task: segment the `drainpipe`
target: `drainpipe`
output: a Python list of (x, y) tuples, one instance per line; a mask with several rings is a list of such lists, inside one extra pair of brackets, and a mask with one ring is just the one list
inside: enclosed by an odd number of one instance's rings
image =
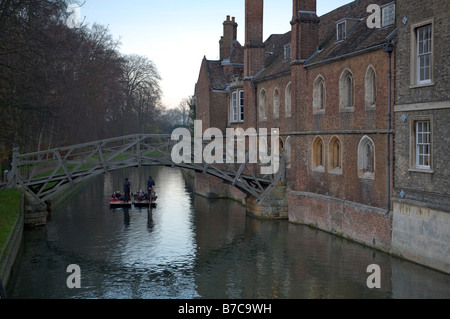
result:
[(254, 89), (254, 95), (255, 103), (254, 101), (255, 107), (255, 128), (258, 133), (258, 107), (257, 92), (258, 88), (257, 83), (252, 81), (252, 82)]
[(392, 88), (391, 90), (392, 76), (391, 63), (392, 57), (392, 53), (394, 49), (393, 42), (388, 42), (383, 49), (383, 50), (388, 53), (388, 118), (387, 141), (387, 210), (387, 214), (391, 213), (390, 212), (391, 204), (390, 192), (391, 193), (391, 152), (390, 145), (391, 141), (390, 137), (392, 124), (391, 104)]
[[(254, 97), (255, 103), (254, 101), (255, 109), (255, 128), (257, 135), (257, 139), (258, 139), (259, 138), (258, 125), (258, 101), (257, 96), (258, 86), (256, 82), (252, 81), (253, 86), (254, 90)], [(254, 169), (254, 173), (256, 177), (257, 175), (257, 169), (255, 164)], [(257, 140), (257, 146), (259, 143), (259, 141)]]

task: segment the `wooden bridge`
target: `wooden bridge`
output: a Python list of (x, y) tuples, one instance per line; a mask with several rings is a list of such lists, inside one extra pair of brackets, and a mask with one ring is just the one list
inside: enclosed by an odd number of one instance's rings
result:
[(172, 160), (172, 148), (179, 142), (171, 140), (171, 135), (131, 135), (122, 137), (48, 150), (27, 154), (19, 154), (19, 149), (14, 149), (13, 153), (12, 168), (8, 176), (8, 187), (21, 187), (42, 202), (50, 200), (66, 189), (96, 176), (127, 168), (147, 166), (159, 166), (180, 167), (215, 176), (256, 198), (257, 203), (264, 199), (274, 185), (283, 180), (285, 167), (283, 159), (280, 163), (280, 173), (273, 175), (263, 175), (256, 173), (255, 165), (248, 162), (249, 156), (247, 152), (246, 162), (241, 164), (224, 164), (188, 163), (175, 164)]

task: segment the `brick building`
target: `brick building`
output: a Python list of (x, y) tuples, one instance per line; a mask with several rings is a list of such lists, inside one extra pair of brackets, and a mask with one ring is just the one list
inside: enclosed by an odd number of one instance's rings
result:
[[(413, 205), (414, 201), (424, 201), (445, 212), (449, 205), (448, 194), (449, 187), (444, 157), (449, 154), (448, 131), (449, 68), (446, 58), (449, 54), (444, 41), (437, 45), (433, 39), (449, 37), (448, 10), (439, 10), (443, 5), (436, 1), (424, 17), (419, 1), (361, 0), (354, 1), (322, 16), (317, 16), (316, 0), (293, 0), (293, 12), (290, 30), (283, 34), (275, 34), (263, 41), (263, 0), (245, 0), (245, 42), (243, 47), (233, 38), (239, 54), (234, 62), (222, 55), (221, 61), (209, 61), (220, 66), (220, 71), (210, 73), (206, 80), (201, 71), (196, 90), (197, 97), (207, 94), (204, 83), (221, 83), (222, 102), (215, 104), (198, 101), (198, 106), (202, 113), (197, 118), (207, 120), (207, 114), (218, 114), (226, 127), (280, 128), (282, 147), (287, 159), (287, 193), (290, 221), (313, 226), (390, 252), (394, 226), (398, 228), (397, 253), (401, 253), (411, 240), (409, 230), (400, 229), (405, 225), (406, 205)], [(410, 146), (415, 135), (415, 124), (410, 123), (425, 123), (421, 128), (422, 135), (433, 129), (434, 140), (439, 136), (439, 145), (432, 144), (433, 153), (431, 172), (418, 171), (412, 165)], [(415, 69), (417, 64), (409, 54), (409, 50), (415, 47), (411, 24), (416, 28), (431, 24), (433, 50), (431, 60), (434, 68), (430, 71)], [(446, 219), (446, 231), (440, 228), (436, 231), (443, 236), (442, 243), (447, 243), (446, 253), (442, 244), (438, 253), (446, 255), (448, 264), (448, 214), (432, 213), (429, 218)], [(433, 81), (417, 83), (413, 71), (426, 77), (431, 75)], [(370, 5), (375, 5), (375, 15), (371, 15), (367, 10)], [(420, 164), (427, 163), (426, 154), (421, 153)], [(411, 15), (410, 21), (404, 25), (403, 16)], [(420, 36), (422, 43), (429, 33), (423, 31)], [(395, 141), (396, 150), (394, 158), (394, 132), (398, 135)], [(233, 73), (226, 69), (234, 65)]]
[[(291, 168), (288, 173), (289, 216), (291, 221), (310, 225), (386, 250), (390, 248), (392, 229), (391, 197), (392, 189), (392, 144), (390, 107), (393, 103), (392, 94), (394, 88), (391, 73), (394, 67), (392, 41), (395, 37), (395, 4), (390, 1), (354, 1), (318, 18), (316, 14), (316, 1), (294, 1), (294, 14), (292, 22), (291, 59), (291, 81), (293, 85), (291, 131), (284, 133), (290, 137)], [(370, 4), (378, 5), (382, 14), (380, 28), (369, 28), (367, 8)]]
[(395, 164), (394, 213), (392, 250), (412, 260), (450, 272), (450, 170), (447, 160), (450, 154), (450, 77), (450, 54), (449, 50), (450, 36), (450, 3), (446, 1), (434, 1), (402, 0), (397, 2), (398, 42), (396, 53), (395, 127)]

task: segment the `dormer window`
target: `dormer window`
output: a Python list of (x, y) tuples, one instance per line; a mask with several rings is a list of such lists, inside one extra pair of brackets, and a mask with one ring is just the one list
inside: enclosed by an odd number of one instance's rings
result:
[(344, 40), (346, 37), (346, 21), (344, 21), (337, 24), (337, 40), (340, 41)]
[(286, 60), (290, 60), (291, 58), (291, 45), (290, 43), (284, 46), (284, 59)]
[(391, 4), (382, 8), (382, 27), (386, 27), (394, 24), (395, 22), (395, 4)]

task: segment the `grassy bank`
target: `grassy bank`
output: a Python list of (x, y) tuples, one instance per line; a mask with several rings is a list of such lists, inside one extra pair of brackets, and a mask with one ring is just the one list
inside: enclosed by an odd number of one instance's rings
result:
[(0, 190), (0, 252), (3, 251), (11, 232), (19, 216), (21, 196), (21, 192), (16, 190)]

